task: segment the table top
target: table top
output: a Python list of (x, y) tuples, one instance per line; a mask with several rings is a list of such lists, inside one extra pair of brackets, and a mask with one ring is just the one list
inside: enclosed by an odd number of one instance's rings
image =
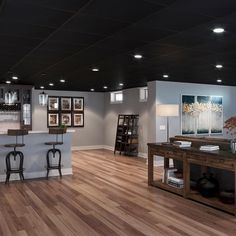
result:
[(150, 147), (155, 148), (155, 147), (163, 149), (169, 151), (190, 153), (193, 154), (206, 154), (209, 156), (213, 156), (217, 158), (231, 160), (236, 160), (236, 153), (233, 153), (229, 151), (219, 150), (210, 151), (200, 150), (199, 148), (193, 147), (184, 147), (184, 148), (176, 146), (171, 143), (168, 144), (164, 143), (148, 143), (148, 147)]

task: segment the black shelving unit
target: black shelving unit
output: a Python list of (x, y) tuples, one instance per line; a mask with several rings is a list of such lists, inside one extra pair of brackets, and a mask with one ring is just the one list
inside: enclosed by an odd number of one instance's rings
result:
[(114, 153), (115, 155), (117, 151), (121, 154), (132, 156), (137, 156), (138, 154), (138, 123), (139, 115), (132, 115), (134, 114), (129, 115), (120, 114), (118, 117), (117, 127), (115, 144)]

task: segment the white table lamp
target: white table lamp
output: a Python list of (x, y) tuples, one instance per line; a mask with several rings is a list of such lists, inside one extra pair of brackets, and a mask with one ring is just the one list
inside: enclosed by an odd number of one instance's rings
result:
[(169, 142), (169, 117), (174, 117), (179, 116), (179, 105), (177, 104), (158, 104), (157, 107), (157, 116), (163, 117), (167, 117), (167, 142)]

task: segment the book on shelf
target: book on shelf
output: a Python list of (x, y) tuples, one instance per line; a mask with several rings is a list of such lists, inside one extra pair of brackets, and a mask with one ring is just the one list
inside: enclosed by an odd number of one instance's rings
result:
[(182, 179), (177, 178), (173, 177), (169, 177), (167, 180), (167, 184), (173, 187), (179, 188), (183, 188), (184, 186), (184, 180)]
[(200, 150), (207, 151), (212, 151), (219, 150), (220, 149), (218, 145), (202, 145), (204, 146), (200, 146)]

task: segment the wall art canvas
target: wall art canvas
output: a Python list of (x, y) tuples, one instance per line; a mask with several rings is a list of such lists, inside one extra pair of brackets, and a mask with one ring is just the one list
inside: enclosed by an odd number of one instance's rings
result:
[(202, 96), (186, 95), (182, 95), (182, 117), (181, 115), (182, 133), (183, 135), (192, 134), (203, 135), (218, 134), (222, 134), (223, 130), (223, 96)]

